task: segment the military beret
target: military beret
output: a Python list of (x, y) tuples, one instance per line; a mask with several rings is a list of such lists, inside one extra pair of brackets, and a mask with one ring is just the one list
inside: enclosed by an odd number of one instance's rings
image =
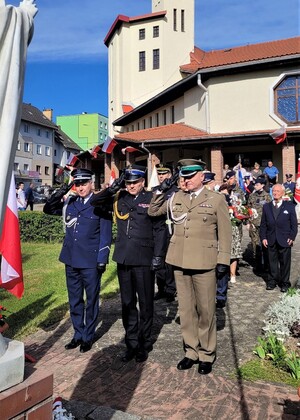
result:
[(83, 182), (84, 183), (90, 180), (92, 180), (94, 173), (87, 169), (82, 168), (78, 169), (74, 169), (71, 173), (71, 177), (72, 176), (75, 183)]
[(125, 177), (125, 182), (128, 181), (135, 181), (145, 177), (146, 172), (146, 168), (142, 166), (134, 164), (125, 169), (125, 174), (124, 179)]
[(204, 170), (204, 179), (203, 183), (207, 183), (213, 180), (214, 180), (214, 178), (216, 174), (208, 171), (206, 173)]
[(225, 177), (228, 181), (231, 177), (236, 176), (236, 175), (235, 171), (231, 170), (232, 171), (228, 171), (225, 176)]
[(183, 159), (179, 161), (178, 160), (179, 174), (180, 176), (185, 177), (194, 176), (197, 172), (202, 171), (203, 171), (206, 164), (203, 161), (195, 159)]
[(255, 179), (255, 184), (259, 184), (258, 183), (265, 185), (263, 184), (266, 184), (266, 179), (262, 177), (259, 177)]

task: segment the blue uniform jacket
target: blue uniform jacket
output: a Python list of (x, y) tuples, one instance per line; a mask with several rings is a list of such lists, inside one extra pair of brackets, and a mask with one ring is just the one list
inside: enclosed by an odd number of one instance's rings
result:
[[(74, 268), (94, 268), (99, 263), (108, 263), (110, 249), (112, 238), (112, 223), (110, 214), (99, 209), (91, 206), (91, 198), (83, 205), (77, 196), (71, 196), (65, 210), (64, 218), (64, 222), (66, 226), (66, 233), (59, 259), (61, 262)], [(55, 201), (54, 205), (47, 206), (45, 212), (49, 214), (59, 215), (63, 214), (62, 208), (64, 203)]]
[(285, 247), (289, 247), (287, 240), (290, 239), (295, 240), (297, 233), (298, 229), (298, 225), (297, 220), (294, 204), (290, 201), (283, 201), (280, 207), (280, 211), (276, 219), (275, 218), (273, 212), (273, 202), (268, 203), (263, 206), (263, 210), (260, 229), (260, 234), (261, 240), (267, 239), (270, 246), (274, 245), (276, 241), (280, 246)]

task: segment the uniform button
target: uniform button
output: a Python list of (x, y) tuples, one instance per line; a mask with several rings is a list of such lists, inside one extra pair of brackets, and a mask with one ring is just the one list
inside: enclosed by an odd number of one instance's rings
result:
[(79, 218), (82, 216), (78, 215), (78, 219)]
[(189, 210), (188, 213), (191, 213), (192, 210)]
[(132, 221), (133, 219), (131, 216), (130, 220)]
[(131, 208), (130, 210), (132, 213), (133, 209), (133, 208)]
[(190, 221), (192, 219), (188, 218), (187, 221)]
[(128, 228), (131, 230), (132, 228), (133, 227)]
[(76, 241), (77, 241), (76, 237), (75, 240)]
[(128, 236), (129, 239), (131, 239), (131, 236)]

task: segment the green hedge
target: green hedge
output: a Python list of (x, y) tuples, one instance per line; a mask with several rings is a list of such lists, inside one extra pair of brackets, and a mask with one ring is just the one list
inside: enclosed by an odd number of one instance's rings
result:
[(64, 237), (64, 232), (63, 227), (62, 218), (58, 216), (47, 215), (40, 211), (20, 211), (18, 213), (20, 226), (21, 240), (23, 242), (62, 242)]
[[(40, 211), (18, 211), (19, 218), (21, 237), (21, 242), (62, 242), (64, 237), (64, 232), (62, 218), (58, 216), (47, 215)], [(116, 235), (116, 226), (117, 225), (113, 224), (113, 241), (115, 241)]]

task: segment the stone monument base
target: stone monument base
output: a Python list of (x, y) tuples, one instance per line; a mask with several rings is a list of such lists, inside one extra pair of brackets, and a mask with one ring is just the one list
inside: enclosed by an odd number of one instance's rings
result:
[(1, 355), (0, 360), (0, 392), (20, 383), (24, 380), (24, 368), (25, 364), (24, 345), (23, 343), (15, 340), (11, 340), (4, 337), (0, 334), (0, 348), (5, 348), (5, 352)]

